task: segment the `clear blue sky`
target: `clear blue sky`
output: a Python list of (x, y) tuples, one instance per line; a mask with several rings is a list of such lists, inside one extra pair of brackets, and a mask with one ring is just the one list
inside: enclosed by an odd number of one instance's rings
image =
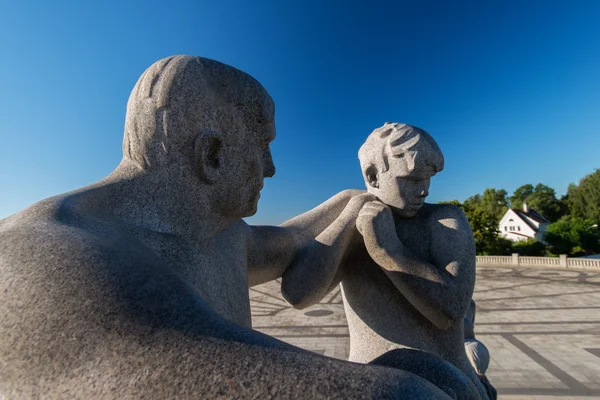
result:
[(446, 156), (446, 169), (433, 178), (429, 201), (462, 200), (491, 186), (511, 192), (521, 184), (543, 182), (564, 195), (567, 185), (600, 168), (600, 2), (596, 1), (303, 1), (216, 1), (73, 2), (0, 1), (0, 104), (2, 111), (0, 122), (0, 219), (41, 199), (94, 182), (111, 172), (121, 159), (121, 143), (127, 98), (139, 75), (156, 60), (174, 54), (191, 54), (217, 59), (250, 73), (266, 87), (276, 102), (277, 138), (272, 147), (278, 174), (266, 184), (254, 223), (277, 224), (314, 206), (344, 188), (364, 188), (357, 160), (357, 150), (371, 131), (387, 121), (411, 123), (431, 132)]

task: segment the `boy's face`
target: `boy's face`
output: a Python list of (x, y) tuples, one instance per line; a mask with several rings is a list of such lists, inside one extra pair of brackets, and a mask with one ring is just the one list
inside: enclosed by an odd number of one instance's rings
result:
[(416, 170), (407, 174), (402, 162), (399, 160), (391, 158), (389, 162), (390, 169), (387, 171), (378, 175), (378, 188), (369, 187), (369, 191), (375, 195), (383, 202), (391, 208), (395, 215), (404, 218), (414, 217), (422, 207), (429, 192), (431, 173), (427, 171)]

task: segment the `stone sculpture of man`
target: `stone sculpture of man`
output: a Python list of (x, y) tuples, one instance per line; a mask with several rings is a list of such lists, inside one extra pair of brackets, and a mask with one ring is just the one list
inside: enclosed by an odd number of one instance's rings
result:
[(0, 398), (323, 398), (448, 398), (442, 391), (418, 376), (396, 369), (352, 364), (315, 355), (249, 329), (251, 321), (247, 287), (281, 276), (296, 251), (334, 220), (344, 207), (359, 210), (364, 204), (347, 191), (282, 227), (249, 227), (240, 218), (254, 214), (264, 178), (272, 176), (275, 170), (268, 145), (275, 135), (273, 102), (262, 86), (250, 76), (230, 66), (199, 57), (177, 56), (155, 62), (139, 79), (128, 102), (122, 162), (112, 174), (94, 185), (44, 200), (0, 222)]
[(282, 284), (282, 293), (289, 302), (299, 308), (315, 303), (341, 281), (345, 310), (350, 332), (350, 360), (366, 363), (395, 348), (419, 349), (437, 355), (453, 364), (471, 379), (483, 399), (485, 393), (465, 354), (463, 328), (463, 320), (473, 293), (475, 278), (475, 247), (471, 229), (466, 217), (456, 206), (425, 204), (432, 176), (444, 168), (444, 159), (439, 147), (430, 135), (421, 129), (403, 124), (387, 123), (372, 132), (359, 151), (360, 163), (367, 189), (377, 199), (364, 204), (354, 225), (341, 216), (305, 248), (292, 268), (285, 272)]

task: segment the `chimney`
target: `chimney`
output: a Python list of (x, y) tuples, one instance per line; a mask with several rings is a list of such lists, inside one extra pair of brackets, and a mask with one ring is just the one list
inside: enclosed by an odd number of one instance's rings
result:
[(523, 205), (523, 212), (527, 214), (528, 212), (529, 214), (529, 208), (526, 202), (524, 202)]

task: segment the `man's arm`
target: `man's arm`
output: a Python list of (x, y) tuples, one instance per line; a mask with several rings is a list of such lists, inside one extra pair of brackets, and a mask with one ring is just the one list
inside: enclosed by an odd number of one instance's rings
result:
[(278, 226), (248, 226), (248, 274), (250, 287), (276, 279), (281, 277), (296, 256), (299, 250), (303, 248), (335, 221), (349, 201), (355, 196), (365, 192), (358, 190), (344, 190), (313, 209), (289, 220)]
[(465, 216), (456, 206), (439, 206), (429, 218), (431, 263), (418, 257), (398, 239), (391, 210), (382, 202), (371, 202), (364, 206), (357, 221), (357, 227), (363, 236), (366, 247), (373, 260), (381, 267), (392, 282), (408, 301), (439, 329), (446, 330), (462, 323), (473, 292), (475, 280), (475, 248), (470, 226)]
[(283, 297), (296, 308), (301, 309), (309, 306), (319, 301), (341, 281), (343, 274), (339, 267), (349, 247), (361, 236), (356, 233), (356, 218), (363, 205), (367, 202), (376, 199), (372, 194), (362, 194), (352, 198), (337, 219), (303, 248), (283, 275), (281, 290)]

